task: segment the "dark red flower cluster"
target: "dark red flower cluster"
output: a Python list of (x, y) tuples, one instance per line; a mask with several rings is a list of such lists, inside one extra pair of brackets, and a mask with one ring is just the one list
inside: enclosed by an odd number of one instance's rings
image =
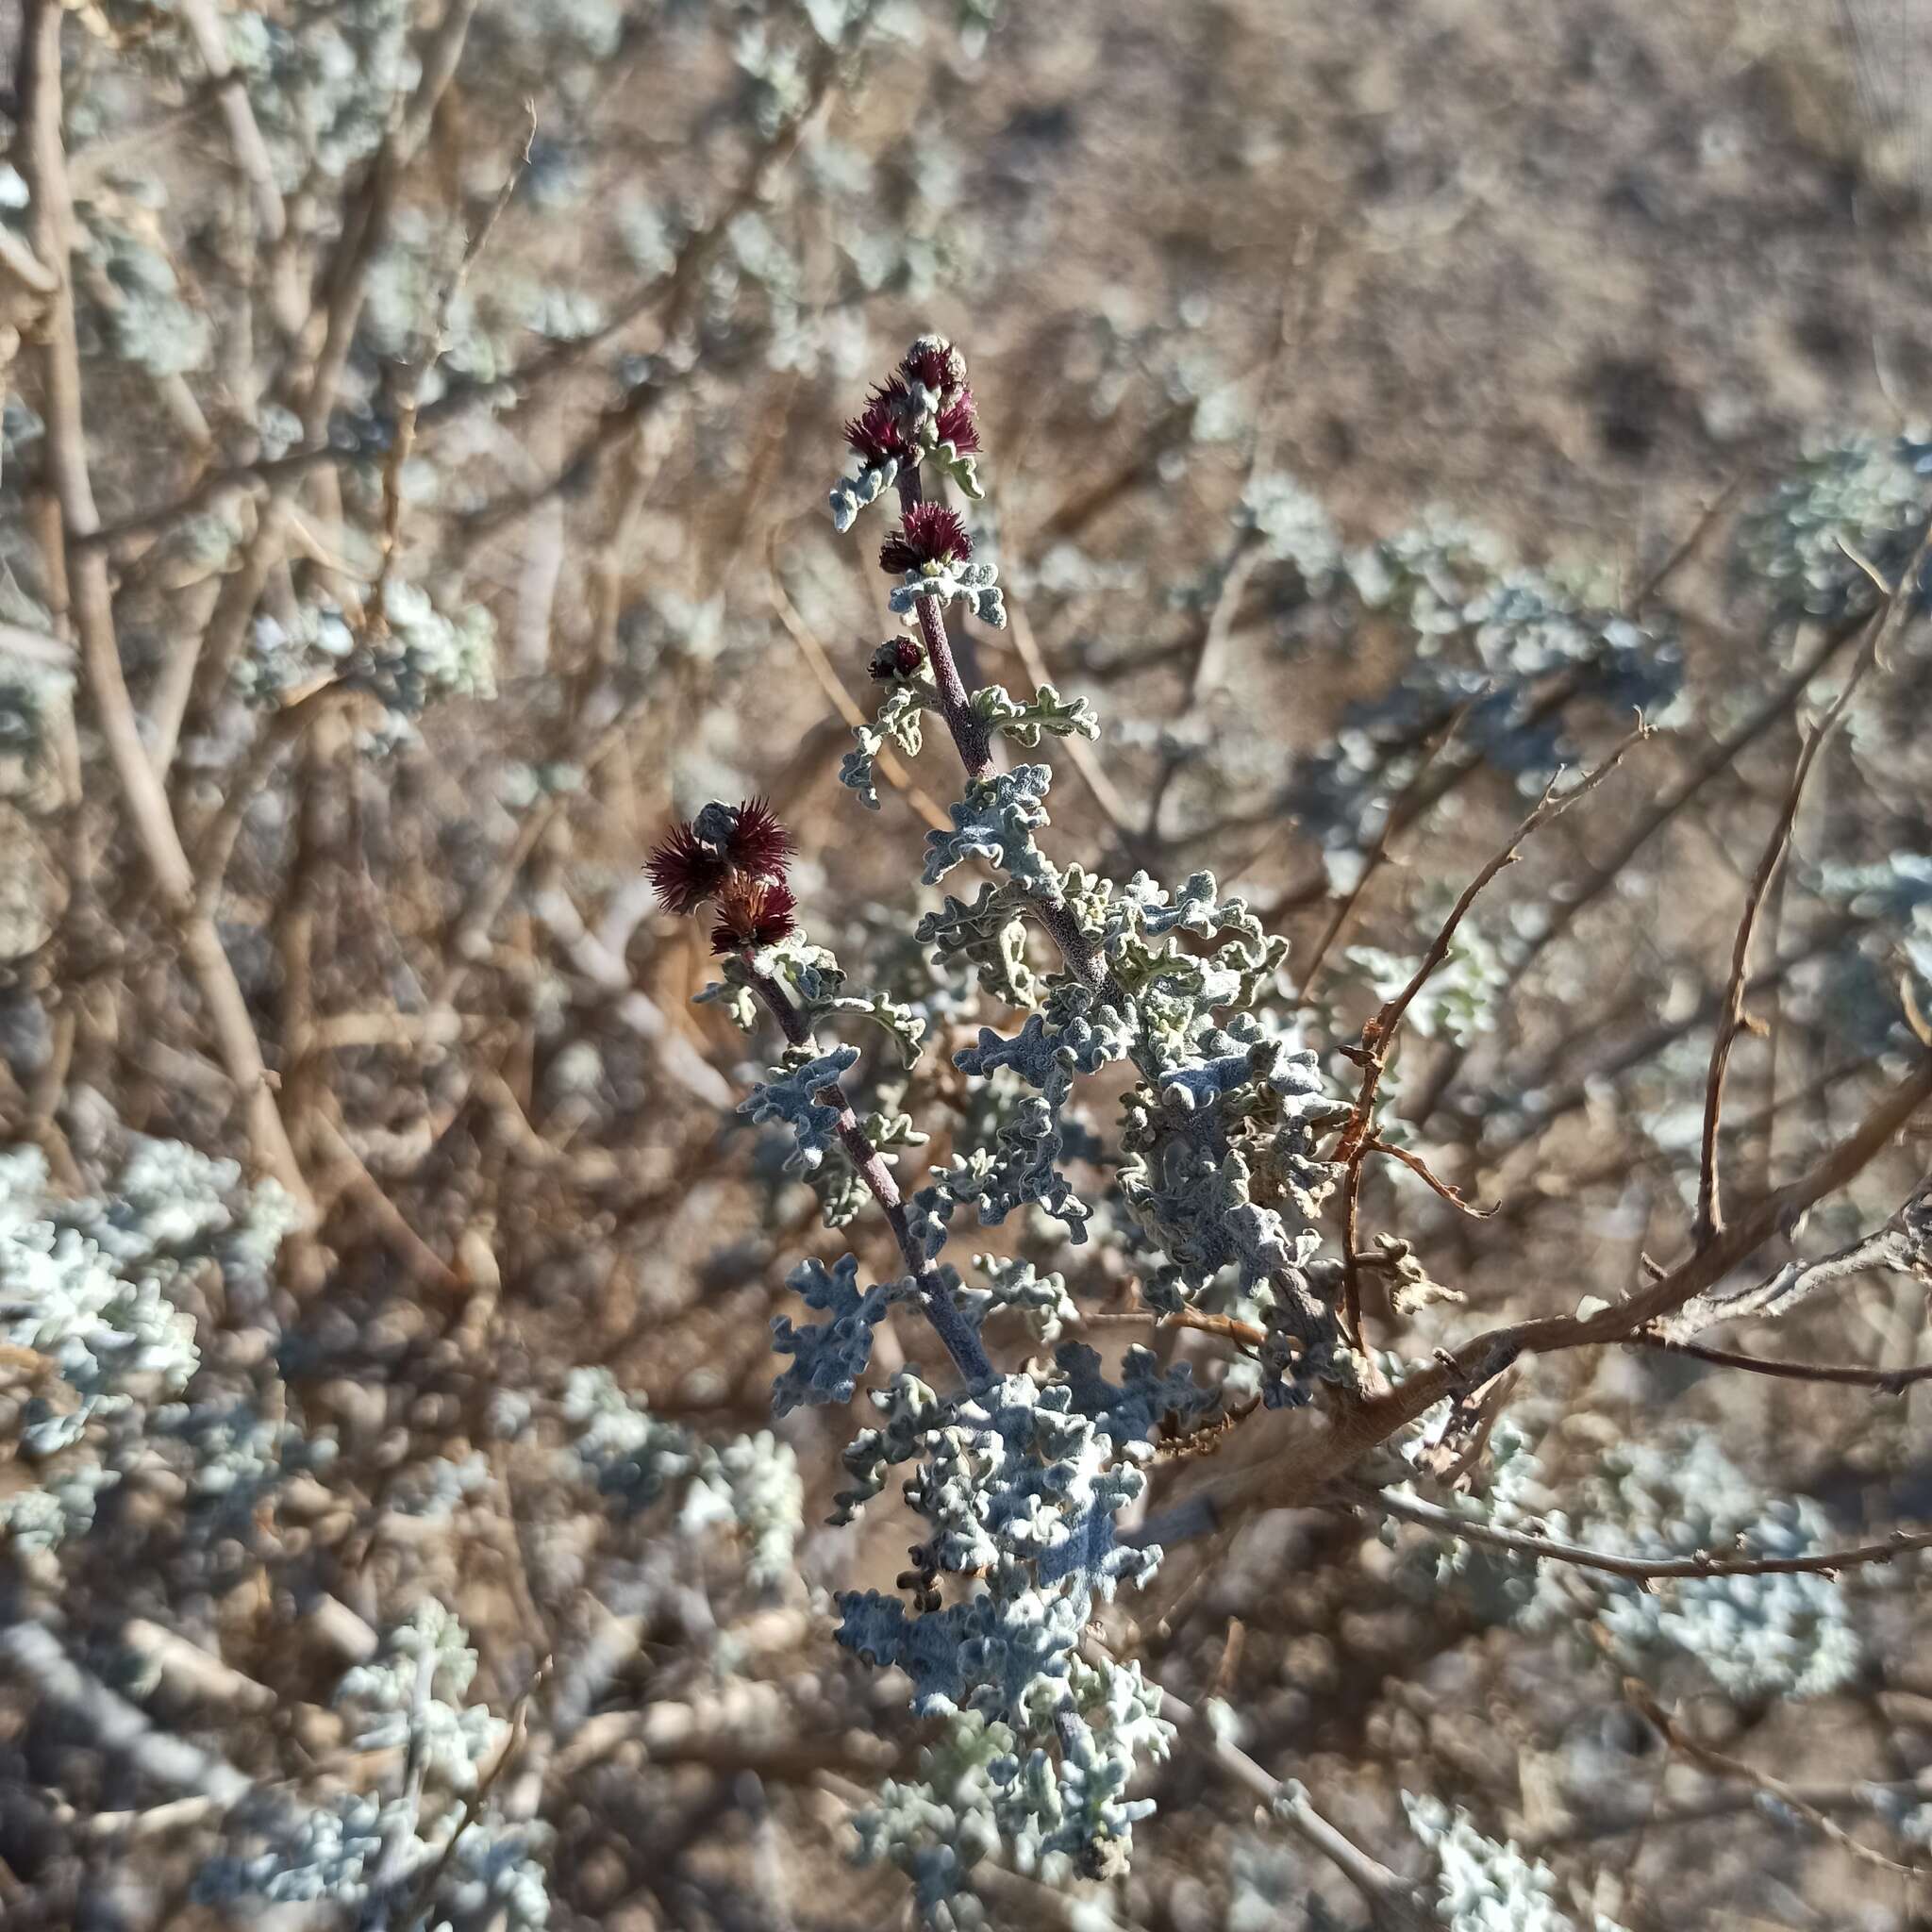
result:
[(874, 388), (861, 415), (846, 423), (843, 433), (850, 448), (869, 465), (883, 463), (888, 458), (907, 461), (914, 458), (917, 453), (907, 429), (911, 402), (910, 391), (896, 375)]
[(939, 441), (952, 444), (958, 455), (978, 454), (981, 450), (974, 403), (971, 387), (961, 387), (957, 396), (943, 404), (937, 416), (936, 431)]
[(896, 576), (922, 570), (927, 564), (940, 565), (966, 560), (972, 554), (972, 542), (960, 517), (947, 507), (925, 501), (907, 509), (902, 526), (889, 536), (880, 549), (880, 568)]
[(719, 916), (710, 935), (713, 950), (722, 954), (770, 944), (794, 932), (796, 902), (785, 876), (792, 843), (790, 834), (764, 799), (755, 798), (735, 807), (708, 805), (695, 819), (674, 825), (652, 852), (644, 868), (664, 908), (679, 916), (693, 914), (706, 901), (715, 901)]
[(886, 682), (897, 677), (910, 676), (918, 671), (924, 659), (921, 644), (908, 637), (886, 640), (874, 651), (869, 664), (869, 674), (875, 681)]
[(966, 381), (964, 359), (944, 339), (929, 336), (916, 341), (902, 359), (898, 370), (874, 388), (862, 412), (843, 425), (848, 447), (870, 466), (893, 458), (903, 462), (917, 461), (922, 453), (914, 433), (916, 415), (910, 383), (918, 383), (939, 399), (933, 434), (937, 441), (950, 443), (960, 456), (981, 452), (974, 396)]
[(948, 341), (936, 335), (926, 335), (916, 340), (901, 360), (900, 371), (909, 380), (915, 380), (942, 397), (965, 388), (965, 359)]
[(716, 898), (717, 920), (709, 933), (713, 952), (719, 955), (773, 944), (795, 931), (796, 900), (785, 880), (763, 880), (740, 873), (728, 880)]

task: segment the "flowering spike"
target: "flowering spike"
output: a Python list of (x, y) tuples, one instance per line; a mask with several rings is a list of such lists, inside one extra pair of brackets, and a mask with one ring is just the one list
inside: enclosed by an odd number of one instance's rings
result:
[(790, 887), (781, 880), (758, 879), (741, 873), (734, 875), (717, 895), (718, 919), (709, 935), (713, 953), (724, 955), (772, 945), (796, 931), (796, 899)]
[(892, 575), (921, 571), (926, 564), (941, 565), (967, 560), (972, 553), (972, 541), (958, 514), (941, 504), (926, 502), (911, 506), (905, 514), (904, 525), (887, 539), (880, 552), (880, 567)]
[(653, 888), (664, 908), (677, 916), (687, 916), (718, 891), (730, 874), (727, 859), (701, 838), (693, 821), (674, 825), (650, 855), (645, 869)]

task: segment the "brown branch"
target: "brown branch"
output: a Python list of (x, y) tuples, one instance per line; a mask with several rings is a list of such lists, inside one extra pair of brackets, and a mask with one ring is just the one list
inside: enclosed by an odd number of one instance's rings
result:
[(1494, 1329), (1464, 1345), (1448, 1359), (1412, 1376), (1393, 1393), (1416, 1415), (1457, 1387), (1486, 1381), (1524, 1353), (1543, 1353), (1626, 1340), (1685, 1307), (1818, 1201), (1840, 1190), (1864, 1170), (1932, 1097), (1932, 1053), (1870, 1110), (1860, 1124), (1797, 1178), (1754, 1202), (1709, 1241), (1641, 1291), (1589, 1315), (1541, 1318)]
[(1890, 1371), (1871, 1367), (1776, 1360), (1688, 1342), (1673, 1341), (1662, 1336), (1647, 1334), (1631, 1338), (1631, 1345), (1690, 1357), (1717, 1366), (1770, 1377), (1816, 1383), (1871, 1388), (1887, 1394), (1899, 1395), (1907, 1388), (1932, 1377), (1932, 1364)]
[(332, 459), (326, 446), (331, 415), (362, 313), (370, 270), (387, 241), (400, 187), (447, 87), (475, 8), (475, 0), (450, 0), (424, 54), (422, 71), (408, 109), (376, 150), (357, 197), (344, 213), (343, 230), (322, 283), (322, 343), (305, 375), (297, 361), (286, 374), (280, 387), (301, 424), (302, 447), (277, 467), (256, 527), (235, 571), (226, 577), (197, 650), (191, 707), (204, 712), (218, 699), (272, 574), (284, 554), (298, 485), (311, 465)]
[(228, 51), (225, 23), (210, 0), (180, 0), (177, 10), (214, 85), (236, 163), (247, 183), (256, 207), (256, 222), (262, 240), (271, 244), (281, 241), (288, 227), (283, 202), (275, 180), (273, 162), (254, 113), (244, 82), (235, 71)]
[[(804, 96), (793, 114), (753, 154), (733, 191), (701, 229), (686, 239), (668, 275), (648, 287), (591, 339), (565, 346), (573, 358), (654, 308), (662, 309), (659, 347), (673, 345), (694, 313), (708, 268), (738, 215), (768, 196), (810, 126), (841, 83), (847, 58), (868, 30), (878, 0), (870, 0), (845, 26), (842, 38), (820, 44), (809, 64)], [(607, 410), (553, 474), (534, 486), (510, 491), (468, 513), (464, 521), (473, 531), (491, 528), (588, 476), (604, 453), (660, 405), (667, 386), (656, 381), (638, 384), (621, 403)]]
[(1446, 1397), (1482, 1387), (1524, 1356), (1627, 1341), (1694, 1300), (1820, 1199), (1841, 1190), (1865, 1168), (1932, 1097), (1932, 1053), (1910, 1074), (1883, 1096), (1854, 1130), (1798, 1177), (1749, 1206), (1715, 1239), (1638, 1294), (1587, 1315), (1541, 1318), (1490, 1329), (1394, 1386), (1339, 1411), (1324, 1433), (1296, 1439), (1293, 1455), (1273, 1454), (1247, 1467), (1211, 1479), (1191, 1497), (1161, 1541), (1229, 1529), (1259, 1510), (1308, 1507), (1391, 1437)]
[(1111, 1311), (1081, 1312), (1079, 1319), (1082, 1327), (1129, 1325), (1181, 1329), (1205, 1333), (1233, 1341), (1241, 1347), (1259, 1350), (1268, 1340), (1265, 1328), (1229, 1317), (1183, 1308), (1167, 1314), (1152, 1308)]
[(1498, 853), (1476, 874), (1456, 903), (1408, 983), (1384, 1007), (1373, 1022), (1374, 1042), (1385, 1050), (1409, 1006), (1447, 957), (1456, 931), (1479, 894), (1499, 873), (1517, 860), (1521, 846), (1533, 835), (1591, 792), (1611, 774), (1632, 747), (1651, 736), (1650, 726), (1641, 722), (1592, 771), (1568, 791), (1557, 796), (1553, 784)]
[(229, 777), (221, 808), (198, 841), (192, 866), (197, 878), (196, 904), (210, 917), (217, 911), (229, 861), (246, 814), (281, 757), (299, 742), (320, 715), (332, 706), (365, 694), (337, 679), (312, 688), (270, 716), (250, 745), (242, 768)]
[(1317, 1809), (1305, 1788), (1296, 1780), (1276, 1778), (1198, 1711), (1156, 1683), (1164, 1720), (1190, 1734), (1221, 1774), (1287, 1828), (1309, 1849), (1329, 1860), (1369, 1905), (1376, 1924), (1417, 1932), (1436, 1923), (1417, 1887), (1358, 1847)]
[(1712, 745), (1703, 758), (1647, 812), (1579, 888), (1554, 904), (1548, 923), (1528, 944), (1516, 976), (1573, 924), (1577, 917), (1616, 881), (1639, 851), (1722, 774), (1799, 704), (1809, 686), (1864, 629), (1864, 617), (1840, 623), (1825, 634), (1812, 654), (1737, 728)]
[(1378, 1136), (1373, 1136), (1362, 1145), (1364, 1154), (1378, 1154), (1396, 1160), (1417, 1175), (1437, 1194), (1469, 1218), (1482, 1220), (1491, 1218), (1498, 1210), (1497, 1207), (1481, 1208), (1469, 1201), (1459, 1191), (1435, 1174), (1418, 1155), (1390, 1143)]
[[(1646, 1063), (1716, 1017), (1720, 1005), (1714, 992), (1682, 1017), (1655, 1024), (1630, 1040), (1607, 1058), (1557, 1084), (1557, 1071), (1572, 1064), (1589, 1039), (1605, 1030), (1603, 1021), (1560, 1039), (1530, 1070), (1509, 1081), (1512, 1092), (1543, 1094), (1528, 1128), (1497, 1149), (1493, 1158), (1500, 1161), (1543, 1134), (1556, 1120), (1584, 1108), (1604, 1082), (1613, 1080)], [(1769, 991), (1790, 978), (1799, 968), (1838, 950), (1877, 922), (1870, 915), (1846, 913), (1831, 919), (1774, 963), (1753, 975), (1746, 989), (1747, 999)], [(1647, 1011), (1649, 1000), (1638, 1001)]]
[(1688, 532), (1629, 599), (1627, 609), (1633, 617), (1639, 616), (1675, 574), (1692, 557), (1742, 488), (1750, 473), (1742, 469), (1734, 475), (1701, 511)]
[(1870, 622), (1867, 639), (1841, 691), (1804, 744), (1778, 820), (1750, 884), (1735, 937), (1730, 974), (1709, 1060), (1701, 1143), (1699, 1192), (1693, 1238), (1707, 1242), (1720, 1231), (1724, 1221), (1717, 1151), (1730, 1053), (1744, 1021), (1744, 988), (1751, 946), (1759, 909), (1787, 853), (1804, 790), (1818, 754), (1845, 713), (1863, 680), (1905, 625), (1928, 554), (1932, 554), (1932, 523), (1928, 525), (1885, 604)]
[[(1762, 1813), (1761, 1797), (1757, 1790), (1742, 1793), (1731, 1789), (1666, 1807), (1655, 1807), (1554, 1826), (1521, 1841), (1524, 1853), (1542, 1854), (1599, 1838), (1654, 1829), (1668, 1829), (1746, 1813)], [(1890, 1801), (1907, 1811), (1932, 1800), (1932, 1775), (1919, 1778), (1889, 1781), (1867, 1779), (1789, 1788), (1785, 1802), (1801, 1810), (1840, 1811), (1874, 1815), (1875, 1807)]]
[(1389, 859), (1393, 838), (1406, 823), (1405, 807), (1418, 794), (1430, 769), (1446, 749), (1478, 700), (1474, 697), (1450, 714), (1427, 742), (1423, 756), (1400, 792), (1391, 801), (1375, 842), (1368, 854), (1353, 886), (1337, 908), (1303, 971), (1298, 1001), (1304, 1007), (1310, 1004), (1325, 960), (1358, 907), (1371, 881)]
[(1375, 1101), (1394, 1041), (1408, 1008), (1447, 957), (1457, 929), (1481, 891), (1506, 867), (1515, 862), (1525, 840), (1595, 789), (1615, 769), (1628, 750), (1650, 734), (1641, 718), (1636, 727), (1596, 767), (1561, 796), (1555, 793), (1555, 780), (1504, 844), (1464, 889), (1408, 982), (1362, 1025), (1358, 1046), (1350, 1054), (1364, 1070), (1357, 1096), (1333, 1158), (1343, 1169), (1343, 1331), (1352, 1348), (1362, 1349), (1359, 1273), (1357, 1257), (1361, 1168), (1371, 1131)]
[[(196, 903), (194, 874), (140, 729), (120, 660), (106, 556), (78, 541), (100, 526), (87, 464), (79, 357), (71, 281), (65, 276), (51, 304), (42, 351), (45, 372), (46, 471), (59, 507), (69, 581), (85, 679), (130, 823), (205, 1003), (225, 1067), (242, 1097), (254, 1159), (282, 1184), (307, 1216), (311, 1201), (278, 1109), (244, 997), (212, 920)], [(44, 261), (63, 269), (71, 258), (75, 231), (61, 141), (60, 28), (64, 11), (56, 0), (29, 0), (22, 83), (25, 104), (23, 151), (31, 189), (37, 252)]]
[(403, 509), (402, 476), (415, 443), (421, 386), (446, 351), (454, 308), (475, 264), (507, 208), (528, 164), (538, 126), (534, 105), (525, 102), (528, 125), (521, 150), (511, 164), (483, 222), (466, 242), (457, 266), (442, 289), (423, 353), (404, 379), (396, 408), (395, 427), (382, 475), (383, 517), (378, 543), (379, 564), (365, 606), (368, 624), (386, 629), (385, 598), (400, 542)]
[(1932, 1175), (1928, 1175), (1879, 1229), (1811, 1262), (1791, 1261), (1766, 1280), (1750, 1289), (1724, 1296), (1705, 1293), (1687, 1305), (1660, 1330), (1662, 1341), (1685, 1344), (1704, 1329), (1721, 1322), (1743, 1318), (1776, 1319), (1790, 1312), (1817, 1290), (1870, 1271), (1883, 1269), (1932, 1276)]
[(1924, 1875), (1921, 1869), (1903, 1865), (1864, 1845), (1824, 1811), (1810, 1804), (1796, 1788), (1771, 1774), (1704, 1744), (1686, 1732), (1638, 1679), (1625, 1677), (1623, 1687), (1624, 1696), (1652, 1723), (1674, 1749), (1707, 1771), (1747, 1782), (1757, 1790), (1803, 1817), (1831, 1841), (1861, 1860), (1888, 1872), (1914, 1878)]
[(1682, 1558), (1638, 1558), (1565, 1542), (1541, 1534), (1511, 1530), (1464, 1518), (1440, 1506), (1362, 1486), (1352, 1486), (1343, 1498), (1442, 1536), (1460, 1539), (1520, 1555), (1645, 1582), (1743, 1575), (1808, 1574), (1835, 1575), (1850, 1568), (1894, 1561), (1899, 1557), (1932, 1548), (1932, 1533), (1897, 1532), (1883, 1541), (1795, 1557), (1717, 1557), (1705, 1552)]
[[(947, 1286), (913, 1234), (897, 1182), (862, 1126), (842, 1091), (833, 1082), (815, 1092), (814, 1100), (837, 1111), (836, 1132), (856, 1173), (875, 1200), (890, 1225), (908, 1274), (917, 1290), (921, 1310), (968, 1387), (982, 1387), (994, 1374), (977, 1332), (959, 1311)], [(818, 1047), (806, 1016), (774, 979), (758, 970), (749, 952), (740, 956), (749, 982), (791, 1045), (817, 1054)]]

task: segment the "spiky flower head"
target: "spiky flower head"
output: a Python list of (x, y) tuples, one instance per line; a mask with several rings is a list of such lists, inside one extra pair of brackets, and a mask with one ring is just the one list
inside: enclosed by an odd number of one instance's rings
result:
[(972, 542), (960, 517), (947, 507), (926, 501), (908, 508), (901, 528), (891, 533), (881, 547), (880, 565), (888, 574), (901, 575), (968, 559), (972, 553)]
[(914, 460), (918, 451), (907, 428), (914, 413), (910, 392), (896, 375), (874, 388), (859, 416), (845, 423), (844, 435), (849, 447), (868, 465), (881, 464), (889, 459)]
[(667, 910), (681, 917), (692, 913), (706, 901), (719, 896), (738, 879), (782, 883), (792, 839), (767, 802), (759, 796), (733, 807), (715, 802), (705, 807), (694, 819), (675, 824), (649, 856), (645, 869), (655, 891)]
[(950, 444), (961, 456), (980, 453), (982, 448), (976, 418), (974, 400), (970, 387), (962, 387), (957, 396), (943, 404), (937, 414), (935, 434), (939, 442)]
[(947, 340), (935, 334), (926, 334), (917, 338), (902, 359), (900, 371), (908, 380), (918, 382), (945, 400), (965, 388), (966, 368), (963, 357)]
[(783, 880), (759, 879), (741, 873), (733, 875), (716, 896), (717, 919), (709, 934), (712, 952), (722, 955), (771, 945), (791, 935), (796, 929), (794, 894)]
[(781, 880), (793, 847), (791, 836), (764, 797), (758, 796), (739, 805), (725, 852), (733, 866), (758, 879)]
[(919, 642), (909, 638), (886, 640), (877, 647), (869, 663), (870, 675), (876, 681), (886, 682), (897, 677), (912, 676), (924, 662), (923, 649)]
[(717, 892), (729, 876), (729, 867), (723, 855), (702, 841), (692, 821), (674, 825), (650, 854), (645, 869), (654, 891), (665, 909), (677, 916), (687, 916)]

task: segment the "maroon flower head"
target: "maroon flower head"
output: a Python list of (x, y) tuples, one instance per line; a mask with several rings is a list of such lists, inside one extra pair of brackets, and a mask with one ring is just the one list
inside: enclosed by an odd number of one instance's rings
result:
[(720, 898), (740, 882), (783, 881), (791, 838), (764, 798), (754, 798), (735, 807), (710, 803), (694, 819), (674, 825), (649, 857), (645, 870), (664, 908), (680, 917), (694, 912), (707, 899)]
[(970, 387), (965, 387), (939, 410), (935, 424), (938, 441), (951, 443), (959, 455), (980, 453), (981, 446), (974, 399)]
[(783, 880), (762, 880), (741, 874), (733, 876), (717, 896), (718, 918), (709, 935), (713, 952), (722, 955), (771, 945), (791, 935), (796, 929), (794, 894)]
[(964, 387), (966, 375), (964, 358), (949, 341), (936, 335), (924, 335), (915, 341), (902, 360), (900, 370), (908, 380), (918, 382), (943, 397)]
[(691, 821), (675, 824), (651, 853), (645, 868), (655, 892), (666, 909), (678, 917), (690, 914), (723, 887), (729, 875), (730, 867), (724, 855), (704, 841)]
[(782, 880), (792, 845), (792, 838), (763, 797), (756, 797), (738, 806), (735, 824), (724, 850), (731, 865), (754, 878), (768, 880)]
[(845, 424), (844, 435), (850, 448), (869, 465), (880, 464), (889, 458), (909, 459), (916, 454), (904, 427), (910, 396), (904, 383), (895, 375), (874, 389), (860, 415)]
[(924, 502), (908, 508), (902, 527), (890, 535), (880, 550), (880, 567), (892, 575), (920, 571), (927, 564), (939, 565), (966, 560), (972, 553), (971, 540), (960, 518), (952, 509), (937, 503)]

